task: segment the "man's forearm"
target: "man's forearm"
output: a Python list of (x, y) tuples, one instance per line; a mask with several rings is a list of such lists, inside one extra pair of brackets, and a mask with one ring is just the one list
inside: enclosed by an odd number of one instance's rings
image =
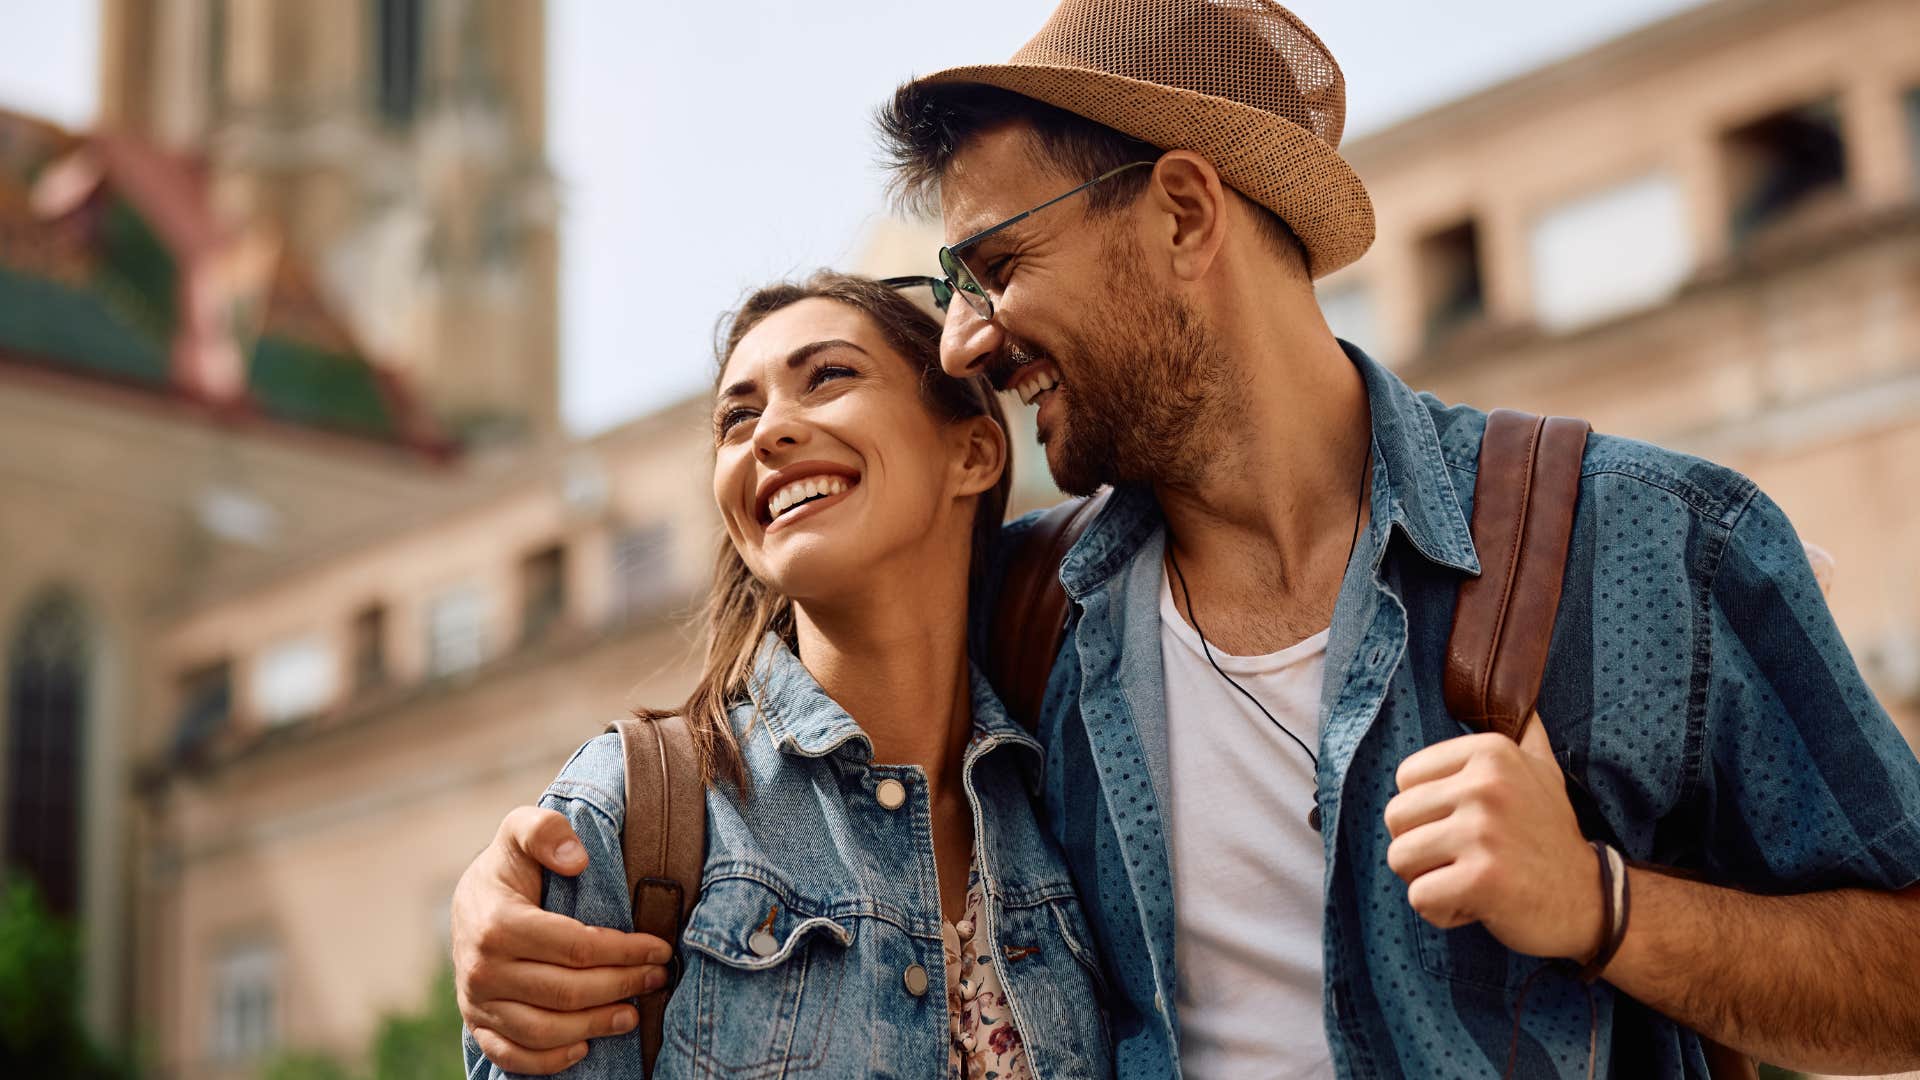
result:
[(1758, 896), (1636, 868), (1631, 872), (1632, 904), (1629, 931), (1603, 977), (1615, 987), (1677, 1021), (1731, 1047), (1784, 1067), (1831, 1072), (1887, 1072), (1920, 1066), (1920, 996), (1913, 983), (1920, 970), (1920, 889), (1891, 893), (1852, 889), (1779, 897)]

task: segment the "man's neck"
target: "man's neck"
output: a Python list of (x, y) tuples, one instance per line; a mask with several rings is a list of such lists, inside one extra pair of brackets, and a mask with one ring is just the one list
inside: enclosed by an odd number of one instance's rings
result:
[[(1327, 626), (1355, 534), (1366, 523), (1365, 494), (1372, 433), (1364, 378), (1326, 328), (1309, 291), (1300, 288), (1278, 302), (1251, 298), (1229, 308), (1240, 313), (1219, 321), (1222, 343), (1244, 389), (1244, 407), (1235, 409), (1208, 441), (1229, 449), (1198, 469), (1193, 483), (1156, 485), (1156, 493), (1168, 521), (1170, 558), (1176, 559), (1211, 639), (1231, 654), (1256, 654), (1278, 650)], [(1194, 620), (1177, 580), (1174, 599), (1190, 623)]]

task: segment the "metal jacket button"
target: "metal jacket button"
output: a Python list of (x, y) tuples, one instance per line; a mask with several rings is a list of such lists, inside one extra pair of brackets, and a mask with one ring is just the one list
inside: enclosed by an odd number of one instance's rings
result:
[(926, 992), (928, 987), (928, 976), (924, 968), (916, 963), (909, 966), (905, 969), (903, 979), (906, 990), (915, 997), (923, 996)]
[(779, 951), (779, 941), (769, 932), (763, 930), (755, 933), (751, 936), (748, 943), (749, 949), (757, 955), (763, 958), (771, 956)]
[(907, 798), (904, 785), (896, 779), (888, 778), (879, 782), (876, 791), (876, 799), (883, 808), (890, 810), (895, 810), (901, 807)]

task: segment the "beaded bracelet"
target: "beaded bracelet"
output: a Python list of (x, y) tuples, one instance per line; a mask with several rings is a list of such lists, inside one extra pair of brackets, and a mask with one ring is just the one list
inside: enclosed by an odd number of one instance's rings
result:
[(1600, 869), (1605, 937), (1601, 947), (1591, 960), (1580, 969), (1577, 976), (1587, 984), (1597, 980), (1616, 954), (1626, 934), (1630, 911), (1630, 896), (1625, 859), (1612, 846), (1596, 841), (1591, 841)]

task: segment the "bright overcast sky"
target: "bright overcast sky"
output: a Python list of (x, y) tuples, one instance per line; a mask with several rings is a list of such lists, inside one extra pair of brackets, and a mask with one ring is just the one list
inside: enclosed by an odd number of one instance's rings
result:
[[(729, 3), (550, 0), (551, 156), (564, 192), (563, 320), (564, 411), (575, 431), (592, 432), (702, 388), (709, 375), (713, 319), (747, 289), (768, 279), (853, 259), (872, 223), (885, 214), (870, 129), (870, 110), (903, 78), (958, 63), (1003, 60), (1041, 24), (1052, 5), (1046, 0), (970, 0), (966, 3), (903, 3), (898, 0), (735, 0)], [(1364, 132), (1693, 5), (1699, 0), (1453, 0), (1299, 0), (1291, 6), (1327, 42), (1347, 75), (1350, 135)], [(80, 125), (94, 110), (96, 8), (87, 0), (0, 0), (0, 103)]]

